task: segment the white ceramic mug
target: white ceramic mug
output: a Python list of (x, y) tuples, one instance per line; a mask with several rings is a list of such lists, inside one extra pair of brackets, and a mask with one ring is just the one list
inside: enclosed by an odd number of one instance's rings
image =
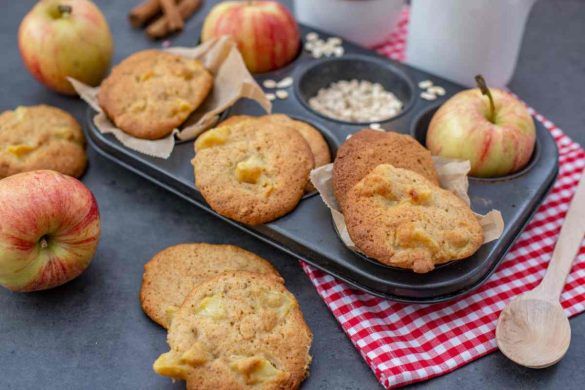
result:
[(294, 6), (296, 18), (300, 22), (336, 35), (353, 42), (366, 46), (372, 46), (383, 42), (394, 29), (399, 19), (404, 4), (404, 0), (294, 0)]
[(535, 0), (412, 0), (406, 58), (406, 62), (413, 66), (464, 85), (475, 86), (474, 75), (481, 73), (490, 86), (499, 87), (505, 86), (510, 80), (513, 74), (520, 49), (526, 21)]

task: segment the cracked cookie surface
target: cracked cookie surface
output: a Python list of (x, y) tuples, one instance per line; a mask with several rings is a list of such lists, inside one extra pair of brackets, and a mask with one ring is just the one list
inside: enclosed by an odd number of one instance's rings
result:
[(176, 245), (165, 249), (155, 255), (145, 266), (140, 294), (141, 305), (145, 313), (155, 322), (168, 329), (173, 316), (193, 287), (202, 282), (223, 272), (238, 270), (272, 275), (279, 278), (279, 274), (268, 261), (250, 252), (236, 246), (201, 243), (189, 243)]
[(419, 174), (387, 164), (382, 164), (375, 168), (350, 190), (346, 200), (345, 219), (349, 235), (359, 249), (367, 256), (387, 265), (411, 269), (419, 274), (433, 270), (435, 265), (466, 258), (476, 252), (483, 242), (483, 231), (477, 219), (469, 207), (454, 194), (435, 185)]
[(158, 139), (168, 135), (185, 121), (203, 102), (211, 90), (213, 83), (213, 77), (199, 61), (157, 50), (145, 50), (133, 54), (114, 67), (111, 73), (101, 84), (98, 99), (100, 106), (119, 129), (135, 137), (147, 139)]
[(345, 200), (348, 193), (357, 183), (376, 167), (381, 164), (390, 164), (396, 167), (410, 170), (422, 175), (433, 183), (438, 185), (439, 183), (430, 153), (412, 137), (394, 132), (387, 132), (364, 129), (354, 134), (339, 147), (334, 163), (333, 172), (333, 185), (335, 197), (343, 212), (345, 208)]
[(53, 170), (70, 176), (79, 177), (83, 174), (87, 164), (87, 159), (85, 151), (85, 139), (79, 123), (68, 113), (58, 108), (46, 105), (28, 106), (22, 106), (10, 111), (4, 111), (0, 116), (0, 178), (27, 171), (45, 169)]
[(306, 324), (296, 299), (277, 279), (264, 275), (245, 272), (229, 272), (211, 279), (196, 286), (176, 313), (168, 333), (167, 341), (171, 351), (162, 354), (154, 363), (153, 368), (158, 374), (187, 381), (187, 389), (245, 389), (249, 388), (264, 389), (296, 389), (307, 375), (311, 359), (309, 351), (312, 340), (312, 333)]
[[(246, 120), (263, 120), (270, 121), (291, 127), (298, 131), (308, 143), (313, 154), (315, 164), (314, 168), (318, 168), (331, 162), (331, 155), (329, 146), (325, 139), (319, 130), (307, 123), (303, 121), (293, 119), (283, 114), (274, 114), (258, 117), (242, 115), (231, 116), (227, 120), (223, 121), (221, 125), (229, 125), (239, 123)], [(305, 189), (305, 192), (310, 192), (316, 189), (309, 180)]]
[(308, 181), (309, 172), (314, 167), (314, 158), (309, 146), (300, 133), (292, 128), (265, 121), (252, 120), (220, 126), (203, 133), (195, 142), (196, 155), (193, 161), (196, 186), (212, 209), (222, 215), (242, 223), (254, 225), (265, 223), (280, 217), (294, 209), (302, 197)]

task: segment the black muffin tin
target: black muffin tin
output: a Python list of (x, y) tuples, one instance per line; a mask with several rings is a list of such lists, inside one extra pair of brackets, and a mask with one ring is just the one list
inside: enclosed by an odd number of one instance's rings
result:
[[(469, 259), (446, 264), (427, 274), (416, 274), (410, 271), (387, 267), (353, 252), (345, 247), (337, 235), (328, 209), (317, 194), (306, 195), (296, 209), (282, 218), (261, 226), (247, 226), (227, 219), (212, 211), (195, 187), (191, 161), (194, 156), (193, 142), (179, 142), (168, 160), (149, 157), (124, 147), (111, 135), (100, 134), (91, 121), (95, 113), (90, 108), (87, 113), (89, 141), (94, 148), (106, 157), (249, 233), (364, 291), (396, 301), (423, 303), (439, 302), (453, 299), (480, 286), (498, 266), (551, 187), (558, 171), (558, 156), (555, 142), (549, 132), (537, 121), (537, 140), (535, 152), (527, 168), (517, 174), (497, 179), (470, 179), (469, 193), (473, 210), (482, 214), (494, 209), (501, 210), (506, 226), (500, 239), (484, 245)], [(344, 57), (315, 59), (304, 50), (293, 63), (277, 71), (254, 76), (260, 84), (266, 79), (279, 80), (287, 76), (294, 77), (294, 85), (288, 89), (289, 99), (273, 101), (273, 110), (310, 123), (321, 130), (330, 145), (333, 154), (349, 135), (363, 128), (364, 124), (351, 124), (327, 118), (311, 110), (308, 105), (308, 99), (333, 81), (355, 79), (377, 81), (404, 101), (404, 109), (400, 115), (381, 123), (382, 128), (412, 135), (423, 144), (430, 119), (439, 105), (464, 87), (381, 56), (372, 51), (344, 42), (345, 53)], [(430, 80), (446, 89), (446, 95), (432, 102), (422, 100), (417, 84), (423, 80)], [(261, 115), (263, 110), (253, 101), (241, 100), (223, 116), (238, 114)], [(313, 30), (326, 39), (329, 35), (312, 28), (301, 26), (302, 36)]]

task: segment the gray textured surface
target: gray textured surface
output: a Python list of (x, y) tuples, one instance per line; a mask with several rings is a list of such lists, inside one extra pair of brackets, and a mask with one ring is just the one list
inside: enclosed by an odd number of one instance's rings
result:
[[(94, 263), (80, 278), (64, 286), (47, 292), (23, 295), (0, 290), (0, 389), (7, 389), (127, 389), (183, 388), (153, 374), (150, 367), (155, 357), (166, 349), (165, 332), (146, 318), (141, 312), (137, 297), (143, 265), (153, 254), (166, 246), (185, 241), (206, 241), (238, 244), (271, 260), (285, 277), (288, 286), (298, 298), (315, 336), (311, 377), (305, 384), (305, 389), (337, 389), (378, 388), (376, 380), (340, 328), (294, 259), (216, 219), (178, 198), (99, 156), (90, 149), (90, 167), (83, 180), (96, 195), (102, 215), (103, 235)], [(581, 143), (585, 142), (585, 116), (583, 92), (585, 85), (585, 2), (581, 0), (541, 0), (536, 5), (530, 19), (516, 75), (510, 88)], [(509, 362), (499, 353), (494, 353), (449, 375), (421, 384), (416, 387), (473, 389), (478, 388), (581, 388), (585, 380), (582, 364), (585, 359), (585, 316), (570, 321), (573, 328), (573, 343), (566, 358), (555, 367), (540, 371), (525, 370)], [(36, 83), (24, 70), (17, 51), (16, 34), (18, 23), (34, 1), (3, 1), (0, 17), (0, 45), (2, 49), (0, 111), (21, 104), (49, 103), (67, 109), (82, 120), (85, 106), (75, 99), (55, 95)], [(127, 1), (97, 1), (108, 18), (116, 39), (116, 62), (132, 51), (146, 47), (150, 44), (139, 31), (131, 31), (125, 20)], [(192, 31), (198, 20), (192, 20), (182, 39)], [(206, 13), (201, 10), (198, 19)]]

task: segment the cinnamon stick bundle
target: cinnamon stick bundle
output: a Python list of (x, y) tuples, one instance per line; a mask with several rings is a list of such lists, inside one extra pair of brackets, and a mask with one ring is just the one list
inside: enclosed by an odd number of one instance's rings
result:
[[(146, 30), (148, 36), (154, 39), (161, 38), (168, 35), (174, 31), (170, 25), (168, 15), (164, 15), (159, 18), (150, 24)], [(202, 4), (202, 0), (180, 0), (177, 8), (180, 16), (183, 20), (187, 20), (189, 18), (199, 9)]]
[(140, 27), (161, 12), (159, 0), (146, 0), (146, 1), (133, 8), (130, 12), (128, 16), (130, 22), (133, 27)]
[(169, 29), (172, 32), (179, 31), (183, 29), (184, 23), (183, 19), (180, 14), (176, 5), (175, 0), (159, 0), (165, 17), (167, 18)]

